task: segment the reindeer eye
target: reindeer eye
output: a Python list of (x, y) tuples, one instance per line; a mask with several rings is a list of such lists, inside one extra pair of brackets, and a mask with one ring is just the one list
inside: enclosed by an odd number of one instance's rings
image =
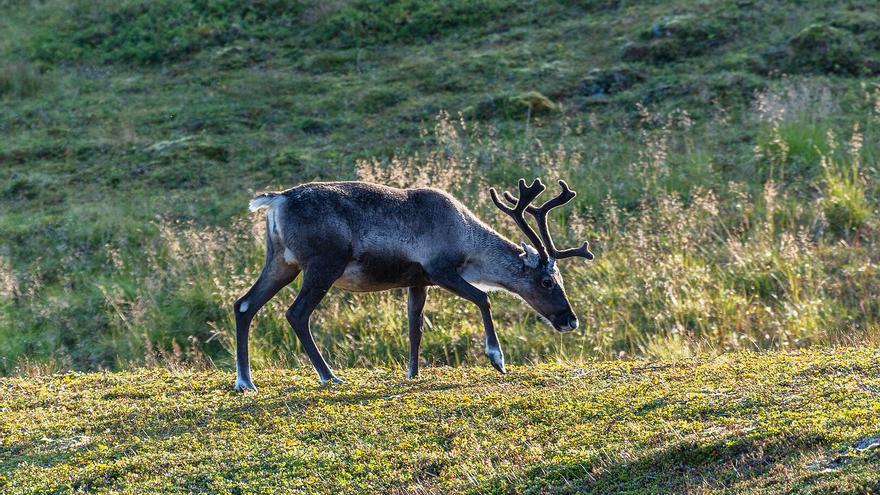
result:
[(548, 277), (544, 277), (541, 281), (541, 284), (543, 288), (548, 289), (552, 288), (554, 284), (553, 283), (552, 279)]

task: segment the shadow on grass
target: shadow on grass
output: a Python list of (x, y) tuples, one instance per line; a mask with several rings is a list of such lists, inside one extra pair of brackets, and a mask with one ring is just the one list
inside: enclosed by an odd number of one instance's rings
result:
[[(235, 415), (252, 412), (258, 410), (270, 410), (289, 411), (293, 409), (304, 409), (315, 404), (319, 401), (324, 404), (367, 404), (375, 401), (386, 400), (392, 400), (401, 396), (412, 394), (423, 394), (476, 387), (481, 384), (465, 385), (457, 383), (438, 383), (428, 384), (420, 382), (404, 383), (395, 388), (385, 387), (378, 388), (367, 391), (348, 391), (358, 389), (345, 384), (328, 386), (337, 388), (339, 393), (328, 395), (315, 395), (289, 394), (294, 389), (281, 390), (274, 394), (268, 399), (255, 395), (255, 401), (251, 402), (238, 404), (232, 407), (222, 408), (217, 412)], [(231, 395), (241, 393), (230, 390)]]
[(502, 475), (476, 488), (470, 493), (565, 494), (667, 493), (682, 493), (707, 490), (713, 493), (735, 490), (734, 484), (761, 478), (782, 465), (796, 462), (797, 458), (827, 446), (828, 440), (820, 435), (808, 434), (757, 438), (727, 437), (704, 443), (685, 441), (662, 450), (648, 451), (645, 455), (631, 459), (592, 458), (576, 462), (536, 465), (512, 482), (510, 476)]
[[(416, 381), (403, 383), (393, 387), (384, 387), (362, 392), (343, 384), (335, 395), (311, 395), (295, 394), (283, 389), (268, 396), (265, 392), (259, 392), (252, 401), (241, 402), (209, 412), (199, 408), (178, 410), (173, 417), (162, 416), (148, 417), (143, 423), (137, 419), (144, 413), (135, 412), (116, 418), (106, 418), (93, 421), (89, 428), (99, 431), (111, 431), (120, 436), (134, 436), (154, 440), (167, 440), (193, 431), (193, 427), (210, 429), (224, 426), (210, 426), (213, 420), (222, 418), (243, 424), (256, 412), (276, 412), (280, 415), (296, 414), (316, 405), (319, 401), (323, 404), (367, 404), (378, 401), (391, 400), (403, 395), (432, 393), (480, 386), (478, 382), (470, 386), (457, 383), (428, 383)], [(14, 470), (24, 464), (45, 468), (51, 468), (73, 462), (76, 456), (87, 452), (94, 448), (90, 442), (83, 445), (59, 450), (46, 450), (36, 445), (24, 444), (7, 448), (0, 448), (0, 473)], [(105, 400), (127, 399), (134, 401), (151, 401), (151, 395), (144, 392), (108, 392), (101, 397)], [(110, 456), (116, 459), (138, 454), (138, 449), (126, 445)], [(301, 434), (303, 438), (320, 437), (334, 428), (328, 428)], [(86, 434), (72, 431), (66, 437)], [(58, 434), (46, 432), (46, 438), (53, 438)], [(240, 393), (232, 391), (230, 386), (230, 396)], [(132, 410), (137, 411), (142, 408), (135, 405)], [(63, 441), (65, 436), (57, 439)]]

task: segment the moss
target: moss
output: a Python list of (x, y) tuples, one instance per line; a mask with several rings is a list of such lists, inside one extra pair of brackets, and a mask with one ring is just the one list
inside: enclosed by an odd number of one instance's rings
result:
[(661, 493), (712, 492), (761, 493), (868, 492), (880, 482), (876, 424), (879, 350), (865, 347), (814, 350), (794, 353), (743, 354), (662, 362), (630, 361), (512, 366), (504, 377), (487, 366), (466, 368), (426, 367), (418, 380), (404, 380), (402, 368), (342, 369), (343, 386), (319, 386), (312, 370), (255, 370), (258, 393), (232, 394), (232, 372), (140, 369), (125, 373), (77, 373), (29, 378), (0, 378), (0, 492), (11, 495), (39, 493), (264, 493), (293, 492), (350, 495), (372, 493)]

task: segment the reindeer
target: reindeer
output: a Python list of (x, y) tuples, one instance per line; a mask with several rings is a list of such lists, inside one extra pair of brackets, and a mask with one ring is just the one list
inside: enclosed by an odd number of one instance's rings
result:
[[(504, 290), (520, 296), (560, 333), (576, 329), (579, 323), (566, 296), (557, 260), (571, 257), (594, 258), (586, 241), (578, 248), (557, 251), (547, 226), (547, 215), (552, 209), (568, 203), (576, 194), (560, 179), (561, 193), (538, 208), (530, 204), (546, 189), (538, 178), (529, 186), (520, 178), (518, 199), (504, 191), (505, 206), (493, 187), (489, 194), (498, 208), (511, 217), (533, 245), (513, 243), (481, 221), (449, 193), (432, 188), (400, 189), (364, 182), (307, 183), (285, 191), (260, 194), (250, 202), (249, 210), (267, 209), (266, 262), (257, 281), (248, 292), (234, 303), (237, 345), (237, 373), (235, 390), (256, 390), (250, 376), (248, 341), (250, 324), (256, 312), (281, 289), (303, 272), (302, 289), (285, 314), (322, 382), (341, 383), (328, 366), (314, 342), (309, 323), (311, 314), (333, 285), (349, 291), (371, 292), (397, 288), (408, 288), (408, 320), (410, 347), (408, 378), (419, 375), (419, 351), (423, 327), (423, 312), (428, 286), (439, 286), (475, 304), (481, 312), (485, 333), (485, 352), (494, 368), (505, 374), (504, 359), (493, 323), (487, 291)], [(525, 211), (534, 217), (539, 229), (540, 239), (525, 219)]]

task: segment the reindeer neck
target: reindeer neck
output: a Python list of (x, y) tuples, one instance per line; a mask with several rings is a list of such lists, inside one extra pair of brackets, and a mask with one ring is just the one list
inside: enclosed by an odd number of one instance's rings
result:
[(512, 291), (510, 282), (515, 275), (521, 271), (522, 263), (520, 256), (522, 252), (520, 247), (489, 227), (480, 231), (475, 237), (475, 243), (470, 265), (471, 273), (478, 285), (490, 288), (502, 289)]

